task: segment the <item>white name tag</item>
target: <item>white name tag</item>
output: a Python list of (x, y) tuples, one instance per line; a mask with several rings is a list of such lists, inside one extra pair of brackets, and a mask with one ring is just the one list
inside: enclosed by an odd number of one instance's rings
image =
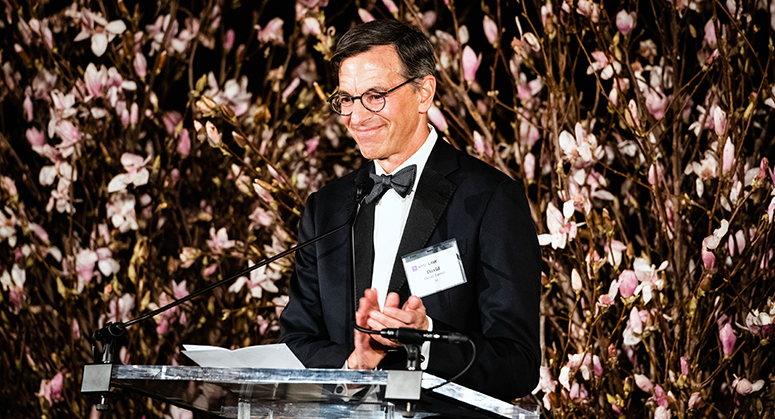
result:
[(402, 257), (404, 268), (411, 293), (421, 298), (450, 288), (466, 282), (465, 274), (456, 239), (451, 239), (442, 243), (425, 248)]

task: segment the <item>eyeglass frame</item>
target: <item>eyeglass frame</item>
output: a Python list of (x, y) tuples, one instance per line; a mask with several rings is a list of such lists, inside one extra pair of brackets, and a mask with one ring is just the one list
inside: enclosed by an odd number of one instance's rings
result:
[[(384, 92), (382, 92), (370, 89), (358, 96), (350, 96), (354, 105), (355, 100), (360, 100), (363, 107), (370, 112), (377, 113), (383, 110), (386, 105), (386, 96), (391, 93), (417, 79), (419, 77), (412, 77), (398, 85)], [(363, 101), (363, 96), (369, 94), (377, 94), (381, 96), (383, 100), (383, 106), (378, 110), (373, 110), (366, 106)], [(346, 114), (336, 110), (333, 104), (334, 99), (341, 98), (340, 93), (334, 93), (326, 101), (330, 106), (333, 111), (341, 116), (351, 116), (352, 111)], [(341, 110), (341, 103), (340, 108)]]

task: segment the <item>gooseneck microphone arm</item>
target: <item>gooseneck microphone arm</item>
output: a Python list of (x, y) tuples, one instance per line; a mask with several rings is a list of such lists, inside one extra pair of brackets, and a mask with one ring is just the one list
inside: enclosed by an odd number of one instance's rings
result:
[[(246, 269), (230, 277), (212, 284), (202, 289), (139, 317), (126, 322), (109, 322), (102, 328), (96, 331), (93, 335), (94, 340), (104, 343), (101, 355), (94, 344), (94, 356), (96, 362), (99, 358), (99, 363), (115, 363), (117, 347), (114, 341), (122, 336), (125, 329), (133, 325), (147, 320), (159, 314), (233, 281), (242, 276), (285, 257), (296, 251), (304, 248), (336, 233), (353, 224), (357, 215), (359, 203), (371, 188), (365, 189), (366, 185), (361, 175), (356, 180), (356, 204), (347, 222), (323, 234), (291, 248)], [(368, 179), (368, 172), (364, 178)]]

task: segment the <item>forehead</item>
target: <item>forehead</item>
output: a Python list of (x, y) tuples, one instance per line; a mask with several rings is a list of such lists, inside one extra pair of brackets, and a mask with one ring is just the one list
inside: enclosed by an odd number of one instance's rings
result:
[(388, 88), (397, 81), (401, 82), (401, 63), (398, 54), (393, 46), (377, 46), (367, 51), (342, 60), (339, 70), (339, 80), (340, 90), (350, 93), (363, 91), (374, 88)]

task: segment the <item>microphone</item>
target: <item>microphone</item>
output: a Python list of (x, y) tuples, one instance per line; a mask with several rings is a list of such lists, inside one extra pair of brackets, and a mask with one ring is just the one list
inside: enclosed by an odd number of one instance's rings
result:
[(374, 182), (369, 175), (369, 170), (361, 169), (358, 174), (355, 181), (356, 185), (356, 190), (355, 199), (356, 205), (359, 205), (365, 196), (369, 194), (374, 186)]
[(383, 329), (377, 332), (371, 331), (372, 334), (378, 334), (383, 337), (396, 340), (404, 344), (420, 344), (426, 341), (433, 341), (459, 344), (468, 342), (469, 338), (463, 334), (451, 332), (439, 332), (427, 331), (410, 328), (393, 328), (389, 329)]

